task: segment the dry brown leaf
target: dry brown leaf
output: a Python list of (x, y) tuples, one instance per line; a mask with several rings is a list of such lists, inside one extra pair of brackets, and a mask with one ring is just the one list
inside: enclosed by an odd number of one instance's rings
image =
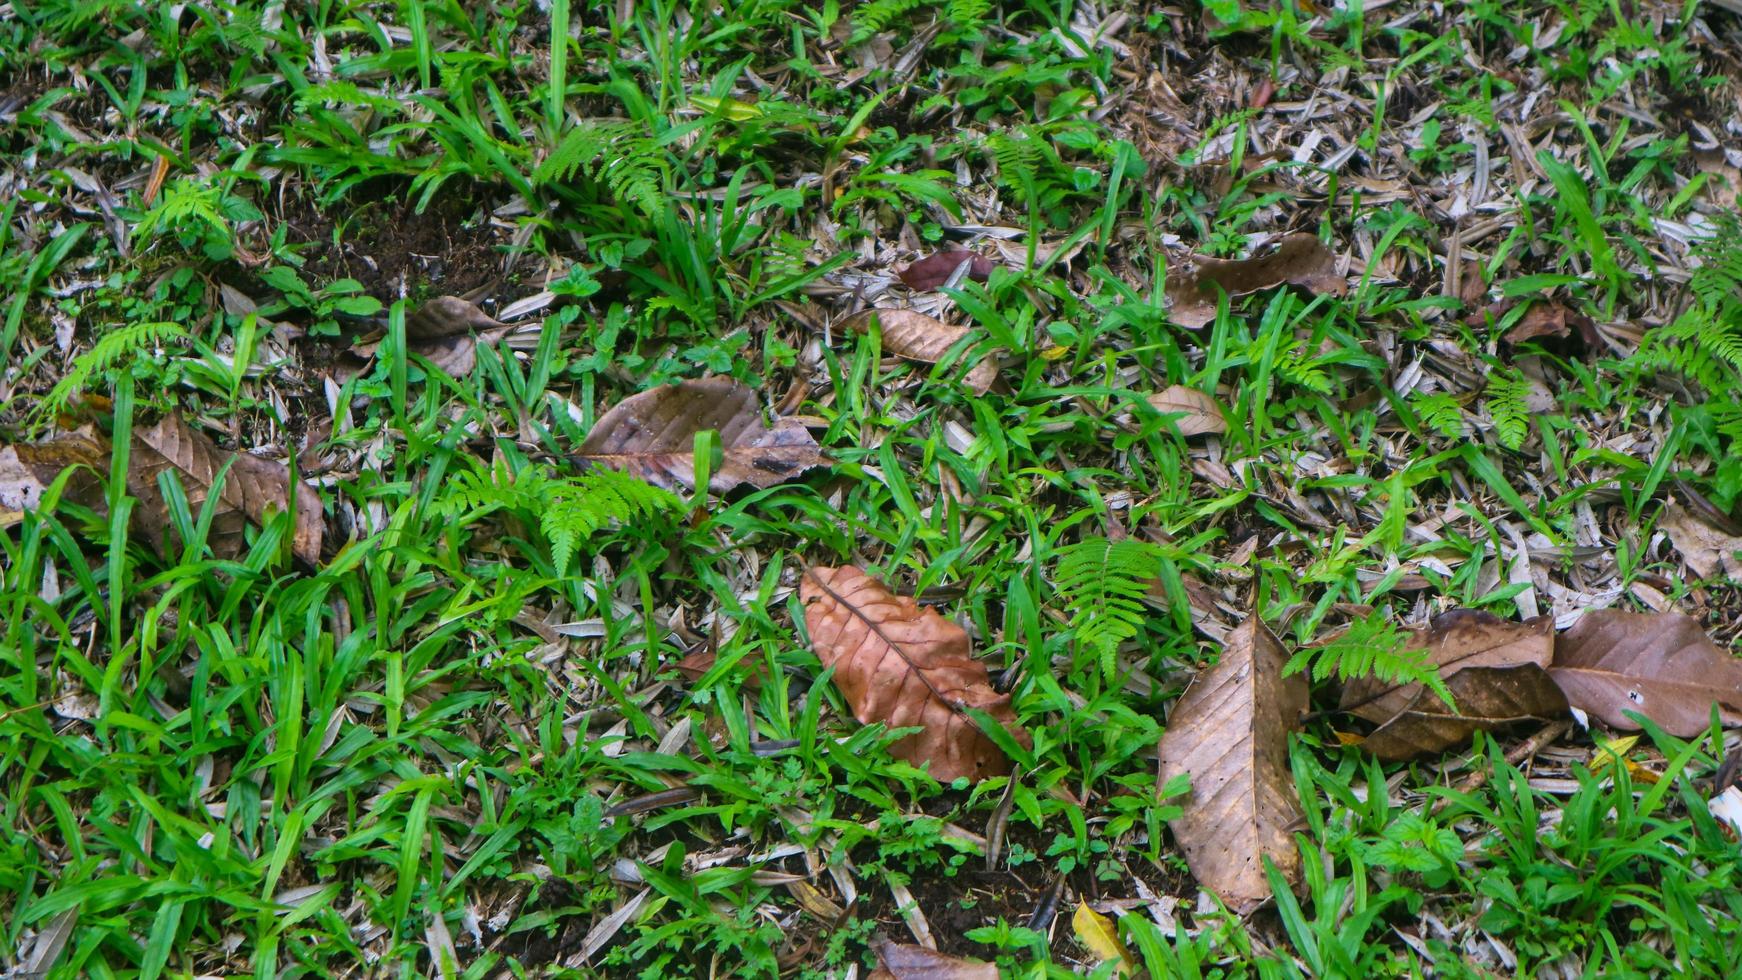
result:
[(1470, 667), (1443, 678), (1457, 705), (1455, 713), (1437, 696), (1424, 692), (1412, 705), (1389, 720), (1360, 743), (1365, 750), (1384, 760), (1400, 761), (1420, 755), (1438, 753), (1467, 744), (1475, 730), (1488, 731), (1524, 721), (1542, 722), (1566, 716), (1568, 700), (1542, 667), (1528, 663), (1510, 668)]
[(1220, 660), (1197, 676), (1175, 707), (1159, 745), (1161, 784), (1187, 773), (1192, 791), (1182, 805), (1184, 813), (1170, 824), (1197, 881), (1243, 915), (1272, 897), (1261, 859), (1267, 857), (1291, 884), (1298, 882), (1301, 868), (1291, 831), (1302, 816), (1289, 763), (1287, 737), (1308, 707), (1309, 687), (1305, 674), (1283, 677), (1287, 655), (1269, 630), (1254, 616), (1228, 635)]
[(1191, 257), (1185, 269), (1167, 276), (1165, 291), (1170, 304), (1169, 318), (1186, 328), (1198, 329), (1214, 320), (1221, 291), (1236, 297), (1286, 284), (1296, 285), (1318, 294), (1341, 295), (1347, 291), (1347, 280), (1336, 274), (1336, 258), (1313, 234), (1299, 233), (1285, 236), (1272, 253), (1235, 261), (1199, 255)]
[(1720, 720), (1727, 726), (1742, 724), (1742, 661), (1716, 646), (1695, 619), (1676, 613), (1645, 614), (1607, 609), (1587, 611), (1558, 641), (1550, 673), (1573, 708), (1584, 711), (1616, 729), (1637, 730), (1641, 726), (1623, 713), (1638, 712), (1677, 737), (1691, 738), (1706, 730), (1712, 705), (1718, 704)]
[[(948, 324), (916, 311), (893, 309), (864, 310), (837, 323), (838, 328), (844, 331), (863, 333), (869, 330), (872, 317), (876, 317), (881, 327), (882, 345), (886, 351), (908, 360), (924, 363), (936, 363), (943, 359), (949, 350), (971, 332), (970, 328)], [(986, 358), (973, 365), (962, 382), (976, 394), (984, 394), (997, 377), (996, 358)]]
[[(1531, 665), (1546, 670), (1554, 654), (1553, 617), (1541, 617), (1522, 623), (1504, 620), (1484, 611), (1457, 609), (1437, 615), (1426, 629), (1414, 630), (1408, 649), (1422, 650), (1439, 671), (1442, 679), (1448, 683), (1458, 672), (1476, 668), (1508, 669)], [(1345, 686), (1339, 708), (1376, 724), (1384, 724), (1420, 702), (1426, 693), (1420, 684), (1393, 685), (1374, 678), (1358, 678)], [(1437, 697), (1427, 696), (1430, 703), (1443, 708)]]
[(1182, 385), (1174, 385), (1162, 391), (1148, 396), (1147, 402), (1159, 412), (1175, 415), (1174, 421), (1182, 437), (1188, 438), (1200, 435), (1225, 433), (1227, 425), (1219, 405), (1214, 398), (1198, 390)]
[(909, 597), (898, 597), (858, 567), (814, 567), (806, 571), (799, 589), (813, 648), (825, 666), (835, 669), (834, 680), (861, 723), (883, 722), (890, 728), (920, 726), (923, 730), (899, 740), (891, 748), (891, 754), (920, 766), (928, 764), (933, 777), (944, 783), (962, 776), (977, 780), (1010, 772), (1009, 758), (963, 710), (967, 708), (982, 710), (1001, 723), (1020, 743), (1028, 744), (1028, 736), (1017, 725), (1009, 697), (993, 691), (986, 666), (973, 658), (965, 630)]
[(880, 966), (869, 975), (870, 980), (997, 980), (999, 972), (995, 964), (956, 957), (920, 946), (881, 940), (873, 944)]
[(1564, 357), (1576, 357), (1586, 352), (1602, 349), (1602, 338), (1593, 320), (1556, 301), (1535, 302), (1523, 316), (1501, 339), (1502, 345), (1509, 350), (1528, 341), (1533, 341), (1545, 350)]
[(476, 348), (480, 340), (489, 345), (499, 341), (514, 328), (492, 318), (471, 302), (455, 296), (440, 296), (427, 301), (406, 317), (405, 332), (408, 349), (423, 356), (449, 375), (459, 377), (469, 375), (476, 362)]
[(967, 250), (952, 250), (933, 254), (914, 262), (901, 271), (898, 276), (905, 285), (916, 291), (934, 290), (944, 285), (964, 262), (970, 265), (963, 278), (985, 283), (996, 264), (990, 259)]
[(1742, 580), (1742, 537), (1731, 534), (1702, 518), (1699, 512), (1672, 499), (1666, 506), (1659, 523), (1668, 535), (1672, 544), (1682, 555), (1688, 567), (1699, 579), (1708, 580), (1721, 576), (1730, 580)]
[[(290, 472), (285, 464), (244, 453), (226, 453), (174, 413), (150, 428), (135, 428), (127, 479), (128, 493), (138, 499), (136, 524), (150, 533), (161, 533), (172, 526), (158, 480), (159, 474), (172, 470), (181, 481), (191, 513), (197, 519), (220, 469), (233, 458), (223, 483), (207, 542), (218, 555), (239, 555), (245, 547), (244, 523), (263, 524), (268, 514), (289, 510)], [(296, 486), (296, 515), (291, 545), (294, 555), (312, 564), (319, 563), (324, 528), (322, 504), (314, 489), (299, 481)]]
[(628, 472), (654, 485), (669, 488), (694, 484), (694, 440), (698, 433), (717, 430), (723, 455), (708, 484), (718, 494), (746, 484), (761, 488), (776, 486), (828, 461), (802, 422), (783, 417), (766, 424), (756, 391), (727, 377), (713, 377), (656, 387), (625, 399), (600, 418), (571, 460), (582, 466), (597, 465)]
[(102, 502), (103, 494), (102, 483), (95, 473), (106, 470), (110, 452), (107, 442), (85, 430), (66, 434), (45, 443), (0, 446), (0, 514), (34, 512), (40, 504), (42, 496), (68, 466), (88, 467), (69, 477), (62, 498), (93, 507)]

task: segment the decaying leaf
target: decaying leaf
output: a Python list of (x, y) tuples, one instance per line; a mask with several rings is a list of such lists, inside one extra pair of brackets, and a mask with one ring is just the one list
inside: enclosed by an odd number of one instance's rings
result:
[(1336, 273), (1336, 258), (1312, 233), (1286, 235), (1271, 254), (1238, 260), (1230, 260), (1201, 255), (1191, 257), (1182, 269), (1168, 275), (1164, 289), (1169, 302), (1169, 319), (1188, 328), (1196, 329), (1214, 321), (1220, 293), (1236, 297), (1286, 284), (1295, 285), (1318, 294), (1341, 295), (1347, 291), (1347, 280)]
[(1214, 398), (1198, 390), (1182, 385), (1174, 385), (1147, 397), (1147, 402), (1159, 412), (1173, 415), (1181, 436), (1188, 438), (1200, 435), (1225, 433), (1227, 425), (1219, 405)]
[(625, 471), (659, 487), (693, 486), (695, 469), (694, 448), (697, 433), (717, 430), (722, 456), (709, 481), (709, 489), (720, 494), (745, 484), (764, 489), (791, 480), (807, 470), (828, 462), (801, 421), (788, 417), (765, 423), (756, 391), (727, 377), (715, 377), (650, 388), (621, 402), (600, 418), (571, 460), (582, 466), (601, 466)]
[(967, 262), (968, 268), (964, 274), (965, 278), (981, 282), (986, 281), (996, 264), (993, 260), (966, 250), (952, 250), (933, 254), (914, 262), (897, 274), (905, 285), (916, 291), (925, 291), (937, 289), (949, 281), (959, 267)]
[[(208, 539), (216, 554), (239, 554), (244, 546), (244, 523), (263, 524), (268, 514), (290, 510), (290, 471), (285, 464), (244, 453), (225, 453), (201, 432), (189, 426), (175, 413), (149, 428), (135, 428), (127, 481), (129, 494), (139, 499), (137, 514), (140, 528), (162, 530), (173, 526), (157, 480), (160, 473), (173, 470), (184, 488), (191, 513), (197, 518), (219, 472), (229, 461)], [(304, 483), (297, 482), (292, 552), (310, 564), (318, 563), (325, 527), (320, 497)]]
[(1423, 692), (1412, 705), (1388, 720), (1359, 744), (1380, 759), (1398, 761), (1466, 745), (1475, 731), (1488, 731), (1524, 721), (1544, 721), (1565, 716), (1568, 701), (1545, 670), (1533, 662), (1510, 667), (1473, 667), (1462, 669), (1443, 679), (1457, 705), (1456, 713), (1432, 692)]
[(921, 766), (928, 765), (933, 777), (945, 783), (962, 776), (977, 780), (1010, 772), (1010, 760), (964, 711), (970, 707), (987, 713), (1024, 745), (1029, 737), (1017, 725), (1009, 696), (994, 692), (986, 666), (972, 657), (965, 630), (909, 597), (898, 597), (858, 567), (814, 567), (806, 571), (799, 590), (813, 647), (825, 667), (834, 668), (834, 680), (861, 723), (883, 722), (890, 728), (919, 726), (923, 730), (894, 743), (891, 754)]
[(1602, 338), (1593, 320), (1556, 301), (1535, 302), (1501, 339), (1501, 343), (1509, 350), (1531, 340), (1552, 353), (1571, 357), (1602, 348)]
[[(1547, 669), (1554, 655), (1553, 617), (1541, 617), (1522, 623), (1505, 620), (1483, 611), (1456, 609), (1437, 615), (1426, 629), (1414, 630), (1407, 649), (1422, 650), (1447, 684), (1461, 671), (1479, 668), (1504, 670), (1526, 666)], [(1362, 678), (1345, 685), (1339, 708), (1376, 724), (1385, 724), (1425, 699), (1440, 710), (1445, 706), (1418, 684), (1392, 685), (1374, 678)], [(1457, 688), (1452, 688), (1454, 699), (1458, 699)]]
[(1121, 965), (1120, 975), (1137, 976), (1139, 968), (1135, 958), (1127, 946), (1119, 939), (1116, 922), (1095, 910), (1085, 901), (1081, 901), (1072, 917), (1073, 929), (1079, 941), (1099, 962), (1118, 961)]
[(960, 958), (920, 946), (881, 940), (873, 944), (880, 966), (869, 975), (870, 980), (997, 980), (999, 972), (995, 964)]
[(1174, 708), (1159, 746), (1161, 785), (1182, 774), (1190, 776), (1191, 794), (1182, 804), (1183, 814), (1170, 824), (1197, 881), (1243, 915), (1272, 897), (1261, 859), (1267, 857), (1290, 883), (1298, 882), (1301, 869), (1291, 830), (1302, 815), (1289, 765), (1287, 737), (1308, 707), (1309, 685), (1305, 675), (1282, 676), (1288, 656), (1269, 630), (1254, 616), (1228, 635), (1220, 660), (1197, 676)]
[[(883, 349), (907, 360), (925, 363), (936, 363), (942, 360), (950, 349), (970, 333), (970, 328), (948, 324), (916, 311), (895, 309), (864, 310), (837, 323), (839, 330), (861, 333), (868, 332), (873, 316), (880, 323)], [(962, 381), (974, 393), (985, 394), (998, 374), (995, 358), (986, 358), (975, 364)]]
[(496, 320), (472, 303), (457, 296), (441, 296), (427, 301), (406, 318), (405, 331), (408, 349), (425, 357), (449, 375), (459, 377), (469, 375), (476, 362), (477, 343), (494, 344), (514, 328)]
[(1649, 718), (1669, 733), (1691, 739), (1706, 729), (1713, 704), (1718, 705), (1720, 718), (1726, 726), (1742, 724), (1742, 661), (1714, 645), (1696, 619), (1675, 613), (1644, 614), (1606, 609), (1588, 611), (1559, 639), (1550, 672), (1573, 708), (1584, 711), (1616, 729), (1637, 730), (1641, 726), (1623, 713), (1632, 711)]
[(110, 452), (107, 443), (88, 431), (77, 431), (43, 443), (0, 446), (0, 514), (32, 512), (38, 507), (43, 495), (66, 467), (82, 465), (87, 468), (70, 476), (62, 498), (93, 506), (102, 499), (102, 485), (95, 472), (106, 469)]
[(1717, 526), (1701, 516), (1700, 512), (1672, 499), (1665, 507), (1659, 524), (1669, 536), (1671, 543), (1683, 557), (1688, 567), (1699, 579), (1708, 580), (1721, 577), (1731, 580), (1742, 580), (1742, 537)]

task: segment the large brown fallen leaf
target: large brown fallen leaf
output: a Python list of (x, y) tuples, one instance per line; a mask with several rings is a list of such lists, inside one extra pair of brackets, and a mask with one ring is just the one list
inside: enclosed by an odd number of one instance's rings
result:
[(933, 254), (914, 262), (898, 273), (900, 280), (911, 289), (918, 291), (934, 290), (944, 285), (965, 262), (968, 266), (963, 278), (981, 282), (986, 282), (996, 264), (993, 260), (966, 250), (952, 250)]
[(452, 377), (468, 376), (475, 365), (478, 341), (493, 345), (514, 328), (489, 316), (473, 303), (456, 296), (441, 296), (427, 301), (406, 318), (405, 330), (408, 350), (421, 354)]
[(1551, 353), (1570, 358), (1603, 348), (1602, 336), (1593, 320), (1557, 301), (1536, 301), (1501, 339), (1502, 348), (1509, 352), (1527, 341), (1533, 341)]
[(1198, 390), (1182, 385), (1175, 385), (1147, 397), (1146, 401), (1159, 412), (1173, 414), (1175, 423), (1182, 437), (1189, 438), (1200, 435), (1225, 433), (1227, 425), (1219, 405), (1214, 398)]
[(1413, 704), (1383, 724), (1360, 743), (1362, 748), (1383, 760), (1398, 761), (1466, 745), (1475, 731), (1488, 731), (1526, 721), (1544, 722), (1567, 715), (1567, 699), (1542, 667), (1529, 663), (1507, 668), (1479, 667), (1465, 668), (1443, 679), (1458, 705), (1455, 713), (1436, 695), (1425, 691)]
[[(134, 428), (126, 492), (138, 500), (132, 526), (155, 547), (172, 524), (157, 475), (173, 469), (182, 484), (192, 516), (197, 520), (219, 469), (233, 457), (207, 539), (215, 554), (230, 557), (245, 550), (244, 524), (262, 524), (269, 513), (289, 510), (290, 473), (286, 465), (249, 454), (221, 451), (211, 440), (173, 414), (150, 428)], [(89, 429), (82, 429), (43, 443), (0, 447), (0, 514), (33, 510), (62, 469), (76, 464), (106, 470), (112, 453), (109, 440)], [(318, 563), (325, 528), (321, 499), (308, 485), (299, 482), (292, 546), (294, 554), (312, 564)], [(88, 468), (70, 477), (63, 498), (101, 509), (105, 506), (102, 483)]]
[(1206, 256), (1192, 256), (1183, 268), (1166, 276), (1165, 292), (1169, 303), (1169, 318), (1186, 328), (1198, 329), (1214, 320), (1220, 293), (1236, 297), (1286, 284), (1295, 285), (1320, 294), (1341, 295), (1347, 291), (1347, 280), (1336, 273), (1336, 258), (1312, 233), (1286, 235), (1272, 253), (1239, 260), (1229, 260)]
[[(159, 488), (158, 474), (173, 470), (184, 489), (192, 515), (197, 520), (220, 468), (233, 459), (223, 482), (208, 539), (216, 554), (240, 554), (244, 547), (244, 524), (262, 524), (269, 513), (289, 511), (290, 475), (287, 465), (246, 453), (226, 453), (174, 413), (150, 428), (135, 429), (127, 479), (128, 493), (138, 499), (138, 525), (149, 533), (171, 527), (166, 503)], [(321, 498), (303, 482), (296, 483), (296, 511), (292, 542), (293, 553), (313, 565), (319, 562), (324, 526)]]
[[(881, 327), (882, 345), (885, 350), (907, 360), (925, 363), (936, 363), (942, 360), (948, 351), (971, 332), (970, 328), (948, 324), (916, 311), (895, 309), (866, 310), (848, 317), (836, 324), (840, 330), (861, 333), (869, 332), (872, 317), (876, 318)], [(996, 358), (986, 358), (973, 365), (962, 382), (976, 394), (984, 394), (997, 377)]]
[(1159, 744), (1161, 785), (1181, 774), (1190, 775), (1191, 794), (1182, 804), (1183, 814), (1170, 824), (1197, 881), (1243, 915), (1272, 897), (1261, 859), (1267, 857), (1291, 884), (1298, 882), (1301, 868), (1291, 833), (1302, 815), (1289, 764), (1287, 737), (1308, 707), (1309, 687), (1305, 674), (1283, 677), (1287, 655), (1269, 630), (1254, 616), (1228, 635), (1219, 661), (1198, 675), (1174, 708)]
[(995, 964), (956, 957), (919, 946), (882, 940), (873, 944), (880, 966), (869, 975), (869, 980), (998, 980), (999, 972)]
[(1638, 712), (1677, 737), (1692, 738), (1705, 730), (1714, 703), (1725, 726), (1742, 725), (1742, 661), (1714, 645), (1697, 620), (1677, 613), (1636, 613), (1614, 610), (1590, 610), (1559, 638), (1550, 672), (1574, 709), (1584, 711), (1616, 729), (1637, 730), (1641, 726), (1623, 713)]
[(928, 769), (942, 783), (961, 777), (977, 780), (1010, 772), (1009, 758), (977, 725), (964, 709), (979, 709), (998, 721), (1022, 744), (1029, 744), (1027, 733), (1018, 728), (1009, 697), (993, 691), (986, 666), (973, 658), (965, 630), (909, 597), (898, 597), (858, 567), (814, 567), (806, 571), (799, 589), (812, 646), (825, 667), (834, 668), (834, 680), (861, 723), (883, 722), (890, 728), (921, 726), (923, 730), (895, 742), (891, 754)]
[[(1441, 679), (1447, 683), (1461, 671), (1479, 668), (1504, 670), (1528, 666), (1546, 670), (1554, 654), (1553, 617), (1541, 617), (1522, 623), (1500, 619), (1492, 614), (1478, 610), (1456, 609), (1437, 615), (1426, 629), (1413, 630), (1407, 649), (1424, 651), (1427, 660), (1438, 668)], [(1339, 708), (1376, 724), (1384, 724), (1423, 701), (1442, 710), (1445, 705), (1418, 684), (1394, 685), (1369, 677), (1351, 681), (1343, 690)]]
[(801, 421), (784, 417), (766, 424), (756, 391), (727, 377), (714, 377), (651, 388), (624, 400), (601, 417), (571, 460), (582, 466), (596, 465), (621, 470), (662, 488), (694, 487), (694, 437), (707, 430), (717, 430), (723, 457), (709, 479), (709, 489), (720, 494), (746, 484), (761, 488), (776, 486), (828, 461)]

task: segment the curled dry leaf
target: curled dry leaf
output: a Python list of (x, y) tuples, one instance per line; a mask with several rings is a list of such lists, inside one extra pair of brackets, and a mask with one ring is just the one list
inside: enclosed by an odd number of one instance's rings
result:
[(1532, 662), (1512, 667), (1474, 667), (1463, 669), (1443, 679), (1457, 705), (1456, 713), (1432, 692), (1424, 692), (1413, 704), (1383, 724), (1359, 744), (1381, 760), (1399, 761), (1465, 745), (1476, 730), (1487, 731), (1525, 721), (1541, 722), (1566, 716), (1568, 701), (1545, 670)]
[(43, 496), (62, 471), (71, 466), (87, 467), (69, 477), (62, 498), (95, 507), (103, 498), (102, 484), (95, 472), (106, 469), (110, 451), (108, 445), (88, 430), (80, 430), (43, 443), (0, 446), (0, 517), (36, 511)]
[(764, 489), (791, 480), (810, 468), (827, 463), (819, 447), (801, 422), (788, 417), (765, 423), (756, 391), (729, 378), (714, 377), (651, 388), (624, 400), (601, 417), (571, 460), (584, 467), (594, 465), (623, 470), (659, 487), (691, 486), (694, 482), (694, 444), (697, 433), (717, 430), (723, 456), (709, 479), (709, 489), (720, 494), (746, 484)]
[[(1479, 610), (1455, 609), (1435, 617), (1426, 629), (1414, 630), (1406, 649), (1423, 651), (1427, 660), (1436, 666), (1462, 709), (1464, 705), (1450, 682), (1460, 672), (1480, 667), (1501, 671), (1528, 666), (1546, 670), (1554, 654), (1553, 617), (1539, 617), (1523, 623), (1508, 621)], [(1418, 684), (1394, 685), (1372, 678), (1360, 678), (1345, 685), (1339, 708), (1376, 724), (1385, 724), (1424, 701), (1432, 705), (1424, 710), (1445, 709), (1444, 704)]]
[(1308, 707), (1309, 686), (1305, 675), (1283, 676), (1287, 655), (1269, 630), (1254, 616), (1228, 635), (1219, 661), (1198, 675), (1174, 709), (1159, 745), (1161, 785), (1182, 774), (1190, 776), (1191, 794), (1182, 804), (1183, 814), (1170, 824), (1197, 881), (1243, 915), (1272, 897), (1261, 859), (1267, 857), (1291, 884), (1298, 882), (1301, 869), (1291, 830), (1302, 816), (1289, 763), (1286, 737)]
[(946, 284), (955, 274), (957, 269), (965, 263), (969, 266), (964, 274), (965, 278), (980, 282), (986, 281), (996, 264), (991, 259), (966, 250), (952, 250), (933, 254), (914, 262), (898, 273), (900, 280), (911, 289), (918, 291), (934, 290)]
[(1204, 256), (1192, 256), (1182, 270), (1168, 275), (1164, 289), (1170, 305), (1169, 316), (1176, 323), (1194, 329), (1204, 326), (1215, 318), (1220, 292), (1236, 297), (1286, 284), (1298, 286), (1318, 294), (1341, 295), (1347, 291), (1347, 280), (1336, 273), (1336, 258), (1313, 234), (1299, 233), (1285, 236), (1272, 253), (1240, 260), (1230, 260)]
[(1549, 352), (1566, 357), (1573, 357), (1602, 348), (1602, 337), (1594, 321), (1557, 301), (1535, 302), (1519, 321), (1500, 339), (1505, 348), (1511, 350), (1528, 341), (1532, 341)]
[(440, 296), (427, 301), (406, 318), (405, 331), (408, 349), (425, 357), (450, 376), (459, 377), (467, 376), (475, 365), (477, 344), (481, 340), (486, 344), (495, 344), (513, 328), (487, 315), (475, 304), (456, 296)]
[(1643, 614), (1608, 609), (1588, 611), (1559, 639), (1550, 672), (1572, 707), (1591, 714), (1617, 730), (1637, 730), (1641, 726), (1623, 713), (1630, 711), (1643, 715), (1677, 737), (1692, 738), (1706, 729), (1714, 703), (1724, 726), (1742, 725), (1742, 661), (1716, 646), (1695, 619), (1676, 613)]
[(1659, 523), (1668, 535), (1672, 544), (1682, 555), (1688, 567), (1699, 579), (1708, 580), (1721, 577), (1731, 580), (1742, 580), (1742, 538), (1715, 525), (1703, 517), (1700, 511), (1683, 505), (1672, 498), (1665, 508)]
[[(838, 326), (841, 330), (863, 333), (869, 330), (872, 317), (876, 318), (881, 327), (883, 349), (907, 360), (925, 363), (936, 363), (942, 360), (950, 349), (970, 333), (970, 328), (948, 324), (912, 310), (878, 309), (862, 311), (839, 322)], [(994, 358), (986, 358), (975, 364), (964, 378), (963, 383), (977, 394), (984, 394), (996, 378), (997, 366)]]
[[(244, 523), (263, 524), (269, 514), (290, 510), (291, 473), (285, 464), (246, 453), (225, 453), (202, 433), (186, 424), (179, 415), (170, 415), (151, 428), (135, 429), (127, 482), (129, 494), (138, 499), (138, 523), (143, 529), (160, 531), (173, 526), (158, 481), (159, 474), (172, 470), (182, 483), (191, 513), (197, 518), (224, 463), (231, 462), (224, 479), (208, 539), (216, 554), (240, 554), (244, 547)], [(299, 481), (296, 485), (296, 509), (292, 543), (293, 554), (312, 564), (318, 563), (325, 528), (321, 500), (311, 487)]]
[(891, 754), (928, 769), (942, 783), (961, 777), (977, 780), (1010, 772), (1010, 760), (965, 711), (968, 707), (988, 713), (1022, 744), (1029, 744), (1028, 737), (1017, 725), (1009, 697), (993, 691), (986, 666), (972, 657), (965, 630), (909, 597), (898, 597), (858, 567), (816, 567), (806, 571), (799, 590), (813, 647), (825, 667), (834, 668), (834, 680), (861, 723), (884, 722), (889, 728), (919, 727), (923, 730), (895, 742)]
[(1174, 415), (1174, 421), (1182, 437), (1225, 433), (1227, 425), (1219, 404), (1209, 395), (1184, 385), (1175, 385), (1147, 397), (1147, 402), (1159, 412)]
[(917, 945), (896, 943), (888, 940), (880, 940), (872, 944), (879, 961), (879, 967), (869, 975), (870, 980), (997, 980), (1000, 972), (994, 964), (952, 956)]

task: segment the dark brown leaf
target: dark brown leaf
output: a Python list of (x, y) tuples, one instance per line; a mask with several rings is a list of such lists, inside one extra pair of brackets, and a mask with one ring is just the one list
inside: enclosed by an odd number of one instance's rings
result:
[[(246, 547), (243, 532), (245, 523), (263, 524), (269, 513), (289, 511), (290, 471), (285, 464), (244, 453), (226, 453), (176, 415), (170, 415), (151, 428), (135, 428), (127, 481), (129, 493), (139, 500), (135, 523), (147, 533), (161, 533), (172, 526), (158, 482), (158, 474), (172, 470), (182, 483), (191, 513), (197, 519), (218, 472), (227, 461), (234, 460), (224, 479), (208, 540), (216, 555), (237, 555)], [(298, 481), (296, 488), (296, 511), (292, 542), (293, 553), (313, 565), (319, 562), (325, 523), (320, 499), (313, 489)]]
[(1165, 290), (1170, 305), (1169, 316), (1176, 323), (1195, 330), (1214, 320), (1220, 293), (1236, 297), (1286, 284), (1298, 286), (1318, 294), (1341, 295), (1347, 291), (1347, 280), (1336, 274), (1336, 257), (1312, 234), (1301, 233), (1285, 236), (1274, 251), (1266, 255), (1239, 260), (1229, 260), (1205, 256), (1192, 256), (1183, 269), (1168, 275)]
[(966, 250), (952, 250), (933, 254), (914, 262), (898, 273), (900, 280), (911, 289), (918, 291), (934, 290), (944, 285), (964, 262), (970, 264), (964, 278), (985, 282), (996, 265), (993, 260)]
[(0, 446), (0, 515), (34, 512), (40, 504), (42, 496), (65, 469), (72, 466), (85, 467), (69, 477), (61, 498), (93, 507), (103, 502), (103, 485), (96, 473), (106, 470), (110, 452), (108, 443), (86, 430), (66, 434), (46, 443)]
[(1608, 609), (1587, 611), (1559, 640), (1550, 673), (1573, 708), (1584, 711), (1616, 729), (1636, 730), (1641, 727), (1623, 712), (1638, 712), (1677, 737), (1691, 738), (1705, 731), (1713, 704), (1719, 705), (1719, 717), (1725, 726), (1742, 725), (1742, 661), (1714, 645), (1697, 620), (1677, 613), (1642, 614)]
[(456, 296), (441, 296), (428, 301), (407, 317), (405, 327), (408, 349), (425, 357), (444, 372), (456, 378), (469, 375), (475, 365), (477, 344), (480, 340), (487, 344), (496, 343), (514, 328), (490, 317), (474, 304)]
[[(1555, 651), (1552, 617), (1540, 617), (1523, 623), (1508, 621), (1479, 610), (1456, 609), (1438, 615), (1425, 630), (1414, 630), (1408, 649), (1422, 650), (1447, 684), (1458, 672), (1474, 668), (1506, 669), (1529, 665), (1547, 669)], [(1419, 684), (1394, 685), (1372, 678), (1361, 678), (1346, 684), (1339, 707), (1375, 724), (1385, 724), (1424, 698), (1425, 689)], [(1436, 706), (1444, 707), (1436, 697), (1427, 697)]]
[(1380, 759), (1398, 761), (1466, 745), (1475, 730), (1489, 731), (1523, 721), (1543, 722), (1566, 715), (1568, 704), (1564, 695), (1542, 667), (1529, 663), (1511, 667), (1469, 667), (1443, 678), (1459, 709), (1455, 713), (1436, 695), (1423, 691), (1416, 702), (1379, 727), (1360, 744)]
[(1500, 340), (1509, 351), (1528, 341), (1533, 341), (1545, 350), (1564, 357), (1576, 357), (1588, 351), (1601, 349), (1602, 339), (1593, 320), (1555, 301), (1535, 302), (1523, 316)]
[(869, 975), (870, 980), (997, 980), (999, 972), (995, 964), (955, 957), (916, 945), (895, 943), (887, 940), (880, 940), (873, 944), (880, 966)]
[[(923, 363), (938, 363), (953, 346), (970, 333), (970, 328), (948, 324), (912, 310), (880, 309), (863, 311), (846, 318), (837, 325), (840, 330), (863, 333), (869, 330), (872, 317), (876, 317), (881, 327), (883, 349), (905, 359)], [(987, 358), (973, 365), (962, 382), (975, 393), (984, 394), (998, 375), (995, 358)]]
[(1298, 882), (1301, 868), (1291, 832), (1302, 816), (1288, 759), (1287, 737), (1308, 707), (1309, 686), (1305, 675), (1283, 676), (1286, 654), (1271, 632), (1254, 616), (1228, 635), (1219, 662), (1199, 674), (1174, 708), (1159, 746), (1161, 784), (1183, 773), (1190, 776), (1191, 794), (1171, 826), (1197, 881), (1243, 915), (1272, 897), (1261, 859), (1267, 856), (1290, 883)]
[(972, 657), (969, 640), (962, 628), (909, 597), (896, 597), (881, 583), (856, 567), (814, 567), (806, 571), (799, 589), (812, 646), (825, 667), (834, 668), (834, 680), (861, 723), (883, 722), (891, 728), (918, 726), (923, 729), (893, 744), (891, 754), (929, 769), (934, 778), (945, 783), (961, 776), (976, 780), (1009, 773), (1011, 764), (1003, 751), (981, 731), (964, 709), (979, 709), (1000, 722), (1018, 741), (1028, 745), (1028, 735), (1017, 726), (1009, 697), (993, 691), (986, 666)]
[(761, 488), (775, 486), (827, 461), (803, 424), (794, 418), (781, 418), (766, 424), (756, 391), (723, 376), (655, 387), (626, 399), (601, 417), (571, 460), (582, 466), (597, 465), (622, 470), (663, 488), (694, 484), (694, 439), (699, 432), (717, 430), (722, 451), (721, 463), (711, 476), (709, 489), (720, 494), (746, 484)]

